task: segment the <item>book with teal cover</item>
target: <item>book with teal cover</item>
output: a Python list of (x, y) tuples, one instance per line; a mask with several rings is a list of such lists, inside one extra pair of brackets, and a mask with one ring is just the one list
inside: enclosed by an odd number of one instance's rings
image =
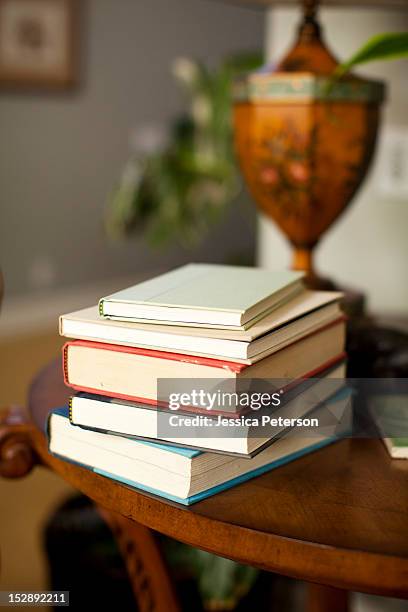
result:
[[(54, 455), (64, 460), (77, 465), (138, 490), (184, 505), (191, 505), (211, 496), (221, 492), (288, 463), (316, 450), (320, 449), (338, 440), (344, 436), (345, 432), (338, 435), (333, 435), (324, 439), (318, 439), (313, 443), (306, 446), (298, 450), (279, 457), (279, 458), (215, 486), (209, 488), (191, 496), (182, 498), (138, 482), (86, 464), (67, 457), (54, 451), (49, 451)], [(133, 442), (139, 444), (159, 448), (167, 452), (184, 457), (188, 459), (192, 459), (204, 454), (206, 454), (199, 450), (181, 447), (176, 447), (165, 444), (138, 440)], [(61, 416), (65, 419), (69, 420), (69, 411), (68, 407), (62, 407), (55, 410), (50, 413), (50, 419), (53, 414)], [(50, 428), (47, 432), (50, 440)]]
[(119, 482), (135, 489), (139, 489), (152, 495), (165, 498), (171, 501), (188, 506), (231, 488), (274, 469), (282, 466), (303, 456), (327, 446), (339, 440), (338, 436), (322, 440), (297, 452), (293, 453), (259, 468), (230, 480), (217, 486), (210, 488), (195, 495), (185, 498), (180, 498), (163, 492), (150, 487), (143, 486), (136, 482), (118, 477), (111, 473), (93, 468), (93, 472)]
[(270, 271), (257, 268), (228, 266), (209, 264), (189, 264), (101, 299), (99, 305), (101, 315), (115, 318), (141, 320), (176, 321), (187, 324), (197, 323), (206, 324), (240, 326), (258, 318), (263, 313), (282, 303), (300, 291), (303, 273), (286, 270)]

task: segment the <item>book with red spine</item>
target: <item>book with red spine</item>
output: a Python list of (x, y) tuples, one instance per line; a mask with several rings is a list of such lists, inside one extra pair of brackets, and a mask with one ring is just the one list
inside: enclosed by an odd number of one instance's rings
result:
[[(196, 380), (198, 385), (200, 379), (232, 380), (232, 382), (242, 379), (286, 379), (292, 385), (296, 380), (316, 376), (345, 358), (344, 348), (345, 342), (345, 317), (340, 317), (338, 320), (315, 331), (253, 364), (246, 364), (204, 357), (133, 347), (80, 340), (70, 341), (63, 346), (63, 367), (65, 383), (75, 390), (154, 405), (158, 404), (165, 407), (165, 403), (160, 401), (157, 394), (158, 382), (162, 379)], [(192, 412), (198, 411), (198, 407), (191, 407)]]

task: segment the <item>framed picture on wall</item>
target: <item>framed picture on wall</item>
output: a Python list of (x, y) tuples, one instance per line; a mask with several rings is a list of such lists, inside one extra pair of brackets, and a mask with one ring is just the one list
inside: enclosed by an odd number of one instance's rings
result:
[(6, 86), (42, 88), (70, 88), (76, 83), (76, 53), (77, 39), (76, 0), (0, 0), (0, 86)]

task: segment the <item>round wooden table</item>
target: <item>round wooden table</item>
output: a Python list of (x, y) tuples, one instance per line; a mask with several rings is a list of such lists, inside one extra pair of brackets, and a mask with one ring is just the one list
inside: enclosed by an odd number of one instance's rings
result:
[(408, 597), (408, 461), (390, 459), (380, 440), (344, 440), (187, 508), (137, 491), (81, 468), (57, 459), (48, 453), (43, 429), (49, 409), (65, 404), (70, 392), (62, 382), (60, 361), (52, 364), (39, 375), (32, 388), (29, 401), (32, 422), (22, 424), (14, 415), (3, 416), (0, 437), (1, 473), (7, 476), (22, 476), (36, 459), (51, 468), (74, 487), (96, 502), (98, 506), (120, 517), (202, 549), (273, 572), (321, 585), (310, 589), (309, 610), (346, 610), (346, 591), (352, 590), (398, 597)]

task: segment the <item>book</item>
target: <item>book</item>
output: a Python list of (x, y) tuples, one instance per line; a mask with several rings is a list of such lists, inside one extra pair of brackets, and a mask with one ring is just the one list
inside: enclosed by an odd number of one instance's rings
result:
[(97, 306), (60, 316), (60, 334), (69, 338), (84, 339), (93, 341), (146, 348), (241, 361), (247, 363), (252, 363), (320, 327), (342, 317), (339, 301), (342, 294), (335, 292), (318, 292), (305, 290), (290, 301), (267, 315), (247, 330), (235, 330), (142, 323), (126, 322), (101, 318)]
[(394, 459), (408, 459), (408, 436), (406, 437), (384, 437), (383, 441), (390, 455)]
[[(68, 417), (68, 408), (52, 410), (48, 423), (49, 451), (58, 457), (87, 467), (95, 472), (146, 492), (160, 496), (187, 505), (194, 503), (298, 458), (337, 440), (341, 434), (326, 436), (315, 434), (308, 437), (288, 436), (277, 441), (251, 459), (233, 458), (227, 455), (210, 453), (152, 442), (140, 441), (124, 437), (82, 429), (71, 424)], [(318, 419), (319, 412), (315, 411)]]
[(99, 302), (100, 315), (107, 317), (135, 321), (143, 321), (148, 320), (163, 323), (171, 323), (239, 328), (248, 327), (265, 314), (293, 297), (303, 289), (302, 279), (304, 274), (300, 272), (288, 271), (270, 271), (257, 268), (226, 266), (211, 264), (189, 264), (103, 298)]
[(158, 388), (160, 381), (174, 381), (174, 392), (187, 381), (210, 380), (215, 382), (228, 381), (230, 391), (237, 391), (237, 381), (257, 379), (288, 379), (293, 380), (305, 377), (328, 366), (345, 357), (344, 349), (345, 341), (345, 322), (339, 320), (303, 338), (251, 365), (234, 362), (153, 350), (78, 340), (67, 342), (63, 348), (63, 370), (66, 384), (76, 390), (154, 404), (159, 401)]
[(408, 459), (408, 397), (406, 393), (389, 393), (385, 394), (378, 394), (370, 399), (370, 411), (381, 437), (388, 452), (393, 459)]
[[(233, 428), (228, 429), (224, 422), (216, 412), (207, 413), (204, 417), (194, 417), (180, 409), (175, 413), (165, 409), (156, 410), (148, 405), (82, 393), (69, 399), (69, 417), (71, 424), (96, 431), (119, 434), (140, 439), (155, 439), (167, 444), (231, 454), (252, 457), (268, 445), (288, 427), (286, 418), (292, 421), (303, 417), (323, 402), (329, 404), (333, 397), (344, 385), (345, 370), (346, 364), (343, 362), (337, 366), (328, 370), (320, 379), (308, 379), (305, 386), (300, 384), (294, 389), (288, 390), (288, 400), (284, 397), (278, 407), (268, 407), (259, 411), (247, 410), (248, 419), (236, 425), (234, 418)], [(262, 417), (269, 416), (279, 421), (272, 427), (269, 421), (264, 422)], [(186, 415), (191, 416), (186, 422)]]

